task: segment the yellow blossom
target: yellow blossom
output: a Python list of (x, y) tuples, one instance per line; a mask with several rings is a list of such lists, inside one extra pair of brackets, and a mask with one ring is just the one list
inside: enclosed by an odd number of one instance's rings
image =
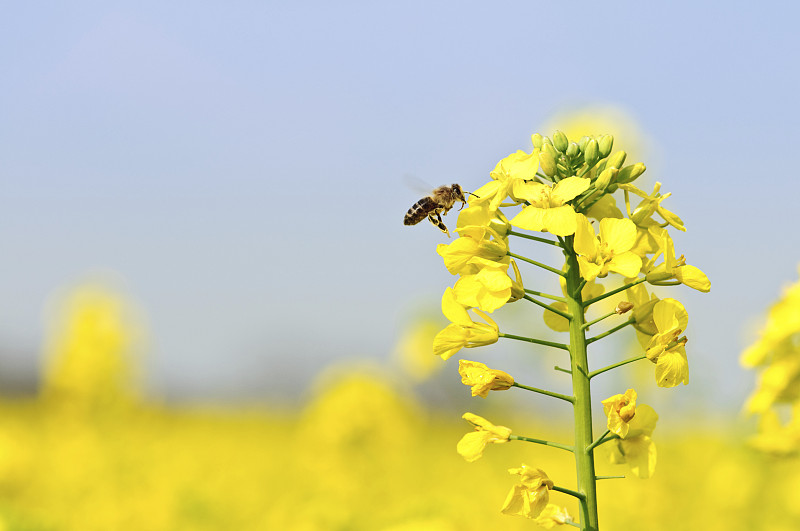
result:
[(566, 509), (554, 504), (548, 503), (545, 508), (535, 520), (536, 524), (547, 529), (551, 529), (556, 526), (565, 524), (573, 521)]
[(465, 306), (458, 302), (453, 288), (447, 288), (442, 299), (442, 312), (452, 323), (434, 337), (433, 345), (433, 352), (446, 360), (462, 348), (471, 348), (495, 343), (499, 336), (499, 328), (494, 321), (481, 311), (473, 309), (473, 311), (485, 320), (487, 324), (472, 321)]
[(511, 225), (525, 229), (550, 233), (560, 236), (567, 236), (575, 233), (577, 222), (576, 214), (573, 207), (567, 203), (588, 189), (590, 185), (589, 179), (577, 177), (568, 177), (558, 182), (552, 188), (548, 185), (534, 182), (523, 183), (515, 187), (515, 192), (519, 198), (526, 200), (530, 205), (524, 207), (520, 213), (510, 220)]
[(651, 438), (657, 422), (658, 416), (650, 406), (642, 405), (637, 408), (636, 414), (630, 422), (628, 432), (624, 439), (615, 439), (608, 443), (611, 447), (610, 461), (614, 464), (628, 464), (633, 474), (642, 479), (651, 477), (655, 469), (657, 454), (655, 445)]
[(688, 314), (682, 304), (674, 299), (668, 298), (657, 302), (653, 308), (653, 319), (657, 332), (650, 340), (646, 348), (646, 355), (656, 366), (656, 377), (657, 385), (661, 387), (674, 387), (681, 383), (688, 384), (689, 376), (687, 355), (684, 348), (685, 338), (679, 338), (688, 324)]
[(478, 257), (471, 259), (469, 263), (480, 268), (475, 274), (462, 275), (455, 285), (454, 289), (458, 301), (462, 304), (469, 307), (477, 307), (487, 312), (492, 312), (505, 304), (511, 297), (513, 282), (507, 273), (508, 262), (497, 262)]
[(521, 183), (528, 179), (534, 179), (539, 166), (538, 157), (539, 150), (535, 149), (531, 155), (520, 150), (506, 157), (497, 163), (495, 169), (490, 172), (491, 181), (475, 191), (470, 201), (470, 205), (487, 205), (490, 211), (496, 211), (504, 200), (508, 197), (516, 183)]
[(472, 396), (480, 396), (485, 398), (490, 390), (507, 390), (514, 384), (514, 380), (512, 376), (503, 371), (490, 369), (485, 364), (467, 360), (459, 360), (459, 373), (462, 378), (462, 383), (471, 387), (471, 392)]
[(630, 251), (635, 241), (636, 235), (636, 228), (630, 220), (624, 219), (605, 218), (600, 221), (599, 238), (595, 233), (589, 221), (585, 216), (578, 214), (578, 220), (574, 243), (574, 248), (577, 253), (581, 276), (588, 281), (593, 280), (598, 277), (604, 277), (610, 272), (615, 272), (627, 277), (634, 277), (638, 275), (642, 264), (641, 258), (634, 253)]
[(633, 304), (633, 317), (634, 321), (633, 326), (636, 331), (638, 339), (642, 347), (646, 347), (650, 341), (651, 337), (658, 333), (658, 330), (653, 319), (653, 309), (655, 305), (660, 299), (654, 294), (648, 294), (647, 290), (642, 283), (630, 288), (625, 292), (629, 302)]
[[(620, 184), (619, 188), (625, 191), (626, 205), (627, 205), (629, 217), (637, 224), (651, 217), (656, 212), (669, 224), (677, 229), (685, 232), (686, 230), (681, 219), (675, 214), (661, 206), (661, 202), (670, 196), (671, 192), (663, 195), (659, 194), (661, 182), (656, 182), (653, 193), (649, 195), (631, 184)], [(631, 213), (628, 193), (632, 193), (643, 198), (639, 205)]]
[[(675, 279), (687, 286), (702, 292), (710, 292), (710, 282), (708, 278), (699, 268), (687, 264), (683, 255), (676, 259), (674, 249), (674, 243), (666, 230), (659, 227), (651, 227), (649, 233), (655, 235), (654, 239), (658, 245), (658, 251), (653, 258), (643, 265), (643, 272), (647, 275), (648, 282), (657, 284), (664, 281)], [(653, 265), (662, 252), (664, 256), (664, 260), (659, 266)]]
[[(469, 236), (477, 240), (479, 240), (493, 236), (498, 239), (504, 238), (510, 227), (508, 220), (500, 210), (490, 211), (487, 204), (471, 204), (470, 206), (462, 210), (458, 217), (456, 231), (460, 236)], [(486, 231), (487, 227), (493, 231)]]
[(469, 260), (478, 257), (494, 261), (508, 261), (508, 245), (502, 237), (489, 227), (481, 229), (488, 235), (494, 236), (494, 239), (488, 238), (479, 239), (468, 236), (459, 237), (450, 244), (439, 244), (436, 252), (443, 257), (445, 265), (450, 273), (454, 275), (461, 274), (470, 274), (477, 273), (479, 267)]
[(540, 469), (530, 468), (523, 464), (520, 468), (513, 468), (508, 470), (511, 475), (520, 475), (520, 483), (512, 487), (503, 505), (501, 512), (508, 515), (517, 515), (533, 519), (538, 517), (545, 509), (549, 501), (549, 491), (554, 485), (545, 472)]
[(629, 423), (634, 417), (636, 413), (636, 404), (637, 394), (634, 389), (629, 389), (623, 394), (618, 394), (602, 401), (604, 411), (608, 419), (607, 425), (609, 430), (623, 439), (628, 435)]
[(487, 445), (491, 443), (498, 444), (508, 442), (512, 430), (503, 426), (496, 426), (480, 416), (468, 412), (461, 416), (475, 427), (475, 431), (467, 434), (463, 436), (457, 445), (457, 452), (469, 462), (473, 462), (481, 457), (483, 451)]
[(616, 205), (616, 200), (612, 194), (605, 194), (588, 209), (586, 216), (600, 221), (605, 218), (624, 218), (623, 214)]

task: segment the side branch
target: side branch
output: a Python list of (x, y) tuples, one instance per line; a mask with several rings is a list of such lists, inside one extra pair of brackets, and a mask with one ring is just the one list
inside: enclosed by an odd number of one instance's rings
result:
[(632, 317), (625, 322), (612, 328), (607, 331), (586, 340), (587, 345), (604, 338), (634, 323), (635, 321)]
[(565, 273), (559, 270), (542, 263), (515, 254), (507, 251), (507, 255), (514, 258), (532, 264), (549, 271), (560, 276), (564, 277)]
[(583, 329), (587, 329), (591, 326), (605, 319), (614, 315), (619, 315), (619, 313), (615, 310), (603, 316), (588, 322), (584, 323), (582, 326)]
[(646, 359), (645, 354), (640, 356), (636, 357), (616, 363), (601, 369), (589, 373), (589, 377), (590, 379), (600, 374), (618, 367), (644, 359)]
[(511, 386), (531, 391), (556, 398), (572, 403), (574, 403), (574, 397), (565, 395), (558, 393), (541, 389), (520, 384), (516, 382)]
[(554, 308), (527, 295), (526, 294), (523, 298), (547, 310), (557, 314), (567, 319), (567, 320), (571, 320), (572, 316), (570, 313)]
[(513, 335), (511, 334), (499, 333), (498, 336), (517, 340), (522, 341), (533, 343), (556, 348), (569, 351), (569, 348), (566, 344), (547, 341), (534, 338)]
[(535, 290), (525, 289), (525, 293), (531, 294), (552, 300), (560, 302), (564, 302), (567, 300), (563, 297), (548, 294), (541, 292)]
[(601, 300), (642, 283), (646, 281), (646, 278), (640, 278), (640, 279), (616, 289), (584, 302), (583, 307), (585, 308)]
[(565, 445), (563, 444), (545, 440), (532, 438), (512, 434), (509, 436), (509, 440), (519, 440), (553, 447), (561, 449), (569, 452), (574, 454), (574, 450), (572, 446)]
[(554, 241), (543, 238), (525, 234), (510, 230), (505, 233), (511, 235), (544, 243), (552, 245), (560, 248), (563, 246), (558, 242)]
[(552, 490), (564, 493), (572, 496), (577, 498), (582, 501), (585, 500), (585, 495), (579, 492), (569, 489), (553, 485)]
[(590, 445), (586, 449), (587, 452), (591, 452), (594, 448), (611, 440), (621, 438), (617, 435), (613, 434), (609, 437), (611, 433), (608, 429), (601, 436)]

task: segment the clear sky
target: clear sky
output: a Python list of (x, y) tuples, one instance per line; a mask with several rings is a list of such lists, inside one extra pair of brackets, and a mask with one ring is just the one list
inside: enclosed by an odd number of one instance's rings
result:
[(453, 282), (434, 250), (442, 235), (428, 226), (405, 228), (399, 220), (419, 195), (404, 184), (407, 174), (435, 185), (459, 182), (467, 189), (480, 187), (498, 160), (516, 149), (530, 149), (530, 136), (560, 111), (610, 104), (627, 110), (647, 138), (648, 175), (674, 194), (668, 206), (685, 220), (689, 232), (676, 238), (678, 249), (712, 278), (712, 294), (677, 293), (690, 312), (692, 385), (707, 390), (712, 405), (735, 411), (752, 385), (752, 375), (738, 369), (737, 358), (766, 307), (797, 274), (800, 251), (797, 162), (799, 106), (797, 6), (789, 2), (600, 2), (567, 4), (556, 2), (136, 2), (9, 3), (0, 19), (0, 235), (4, 258), (0, 284), (0, 359), (8, 371), (34, 370), (42, 339), (42, 311), (50, 294), (97, 271), (115, 271), (147, 316), (154, 348), (147, 366), (153, 391), (168, 395), (273, 397), (302, 390), (321, 367), (346, 356), (387, 358), (404, 326), (418, 312), (437, 312), (442, 291)]

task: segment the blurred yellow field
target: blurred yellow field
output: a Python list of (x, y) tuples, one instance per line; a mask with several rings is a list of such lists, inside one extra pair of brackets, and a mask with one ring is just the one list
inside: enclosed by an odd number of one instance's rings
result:
[[(500, 515), (499, 508), (513, 480), (504, 470), (524, 462), (532, 466), (546, 462), (548, 475), (567, 486), (573, 480), (572, 461), (553, 449), (513, 442), (500, 449), (489, 448), (479, 462), (467, 463), (454, 451), (456, 441), (469, 429), (465, 422), (428, 416), (372, 373), (354, 373), (321, 395), (300, 413), (210, 409), (185, 410), (142, 405), (89, 413), (61, 408), (41, 401), (2, 402), (0, 440), (0, 514), (6, 530), (109, 530), (296, 529), (300, 530), (387, 529), (396, 530), (529, 529), (536, 526), (528, 520)], [(619, 479), (600, 481), (600, 520), (605, 530), (660, 529), (791, 530), (800, 526), (796, 493), (800, 485), (800, 463), (771, 459), (746, 448), (738, 434), (686, 428), (685, 432), (659, 437), (659, 468), (651, 480)], [(601, 450), (599, 472), (606, 474), (625, 474), (624, 467), (607, 464)], [(552, 498), (576, 511), (570, 498), (553, 492)]]

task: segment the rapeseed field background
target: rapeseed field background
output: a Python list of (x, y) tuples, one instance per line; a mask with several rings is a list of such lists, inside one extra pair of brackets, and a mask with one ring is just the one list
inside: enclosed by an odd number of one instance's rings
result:
[[(414, 387), (421, 374), (355, 363), (329, 367), (303, 404), (296, 408), (188, 406), (161, 404), (136, 396), (135, 338), (143, 333), (127, 316), (127, 302), (117, 294), (96, 285), (86, 285), (67, 294), (51, 326), (44, 383), (38, 397), (0, 400), (0, 522), (5, 530), (214, 530), (218, 529), (389, 530), (535, 529), (533, 522), (501, 515), (498, 509), (513, 479), (505, 471), (509, 466), (546, 460), (550, 476), (570, 479), (573, 473), (571, 457), (555, 449), (512, 443), (474, 463), (467, 463), (454, 451), (457, 440), (470, 429), (457, 416), (423, 404)], [(660, 529), (795, 530), (800, 524), (796, 493), (800, 485), (800, 462), (776, 458), (749, 449), (741, 423), (701, 422), (696, 410), (678, 432), (663, 430), (659, 437), (659, 463), (655, 476), (648, 480), (624, 479), (599, 482), (600, 516), (605, 530)], [(507, 419), (524, 431), (569, 437), (569, 428), (523, 416)], [(409, 331), (402, 344), (407, 367), (415, 367), (413, 345), (436, 331), (424, 324)], [(598, 449), (599, 474), (625, 474), (625, 467), (608, 464), (606, 449)], [(570, 498), (553, 493), (575, 515), (576, 507)]]

